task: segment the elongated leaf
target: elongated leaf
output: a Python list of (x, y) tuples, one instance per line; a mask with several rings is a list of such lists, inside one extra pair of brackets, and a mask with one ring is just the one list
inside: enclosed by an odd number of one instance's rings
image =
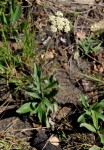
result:
[(85, 118), (84, 115), (85, 117), (85, 113), (81, 115), (80, 116), (77, 121), (78, 122), (83, 122)]
[(37, 64), (34, 64), (34, 77), (37, 82), (40, 80), (40, 72), (38, 67)]
[(48, 94), (48, 98), (49, 97), (53, 98), (55, 96), (57, 96), (55, 95), (59, 92), (58, 91), (57, 89), (52, 89), (52, 91)]
[(91, 110), (93, 123), (95, 128), (98, 130), (98, 116), (94, 110)]
[(104, 120), (104, 115), (99, 113), (98, 115), (97, 113), (99, 120), (100, 118), (103, 122)]
[(23, 104), (20, 108), (15, 111), (20, 114), (24, 114), (32, 111), (31, 106), (31, 102), (30, 102)]
[(33, 92), (28, 92), (29, 95), (34, 98), (39, 99), (40, 99), (40, 96), (37, 94)]
[(50, 126), (48, 118), (46, 116), (46, 127), (49, 128)]
[(93, 146), (88, 150), (101, 150), (101, 148), (95, 145)]
[(55, 113), (58, 109), (58, 102), (57, 104), (56, 100), (54, 100), (53, 105)]
[(12, 20), (13, 24), (20, 18), (21, 12), (21, 3), (19, 3), (14, 14), (13, 15)]
[(7, 23), (7, 19), (4, 13), (4, 11), (2, 14), (3, 18), (3, 21), (6, 25)]
[(53, 114), (53, 107), (50, 101), (46, 98), (43, 100), (45, 104), (50, 111), (52, 111)]
[(104, 135), (99, 132), (98, 133), (98, 134), (100, 138), (102, 144), (104, 144)]
[(33, 78), (37, 87), (38, 91), (40, 91), (41, 87), (41, 81), (40, 76), (41, 78), (41, 72), (36, 64), (34, 64), (34, 73)]
[(58, 82), (56, 81), (49, 83), (48, 86), (45, 87), (45, 89), (51, 88), (58, 84)]
[(104, 100), (101, 101), (101, 102), (94, 104), (91, 108), (94, 110), (96, 110), (104, 107)]
[(36, 108), (36, 104), (37, 106), (38, 102), (33, 102), (31, 103), (31, 107), (32, 109)]
[(96, 129), (91, 125), (87, 123), (82, 123), (81, 122), (80, 127), (84, 127), (88, 129), (90, 131), (96, 133)]
[(45, 103), (40, 103), (40, 105), (38, 107), (38, 117), (40, 122), (42, 123), (44, 121), (45, 123), (46, 119), (46, 108), (44, 104)]
[(90, 106), (89, 105), (84, 95), (82, 93), (81, 97), (81, 101), (83, 105), (86, 109)]
[(25, 90), (30, 91), (38, 91), (38, 89), (33, 85), (29, 85), (27, 89)]

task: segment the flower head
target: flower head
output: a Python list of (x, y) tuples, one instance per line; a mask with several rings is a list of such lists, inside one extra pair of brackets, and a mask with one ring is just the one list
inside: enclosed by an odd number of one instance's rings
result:
[(63, 31), (67, 33), (70, 31), (70, 23), (68, 19), (63, 17), (63, 13), (59, 11), (57, 13), (56, 11), (56, 16), (53, 15), (49, 17), (49, 19), (51, 23), (51, 30), (52, 32)]
[(56, 14), (56, 16), (60, 16), (63, 17), (63, 13), (61, 11), (57, 11)]

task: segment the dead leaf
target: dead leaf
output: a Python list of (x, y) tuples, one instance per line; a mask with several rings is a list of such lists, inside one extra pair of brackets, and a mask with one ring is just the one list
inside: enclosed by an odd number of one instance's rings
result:
[(41, 1), (40, 0), (36, 0), (36, 4), (40, 5), (41, 3)]
[(104, 55), (103, 53), (99, 53), (97, 56), (99, 62), (102, 63), (104, 62), (103, 54)]
[(86, 35), (87, 34), (83, 31), (81, 32), (77, 32), (76, 36), (77, 34), (77, 39), (78, 37), (81, 41), (85, 39)]
[(96, 0), (73, 0), (77, 3), (82, 4), (93, 5), (95, 1)]
[(45, 45), (47, 45), (51, 39), (51, 37), (49, 35), (48, 38), (44, 40), (42, 44)]
[(49, 60), (54, 58), (56, 54), (54, 49), (51, 50), (46, 52), (45, 56), (44, 56), (46, 60)]
[(57, 115), (56, 114), (56, 119), (60, 120), (64, 118), (71, 112), (71, 108), (69, 107), (64, 107), (60, 110), (59, 111)]
[(59, 140), (57, 137), (53, 136), (51, 137), (50, 137), (48, 141), (52, 144), (56, 146), (58, 146), (60, 141)]
[(78, 59), (80, 55), (79, 56), (79, 51), (76, 51), (74, 54), (74, 59), (77, 60), (78, 60)]
[(102, 21), (97, 22), (93, 24), (92, 24), (90, 29), (92, 30), (90, 31), (95, 31), (104, 30), (104, 20), (100, 20)]
[(93, 82), (89, 80), (81, 79), (81, 84), (85, 92), (91, 92), (95, 87), (94, 83)]

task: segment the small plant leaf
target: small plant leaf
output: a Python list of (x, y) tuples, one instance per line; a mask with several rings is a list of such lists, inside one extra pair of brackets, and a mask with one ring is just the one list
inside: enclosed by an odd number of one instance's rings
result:
[(101, 150), (101, 148), (95, 145), (93, 146), (88, 150)]
[(50, 126), (48, 118), (46, 116), (46, 127), (49, 128)]
[(32, 115), (33, 114), (37, 114), (38, 110), (37, 107), (38, 103), (36, 102), (32, 102), (31, 105), (32, 109), (30, 114)]
[(38, 64), (34, 64), (34, 77), (37, 82), (39, 82), (40, 78), (40, 71), (37, 65)]
[(48, 95), (48, 97), (52, 97), (51, 98), (55, 96), (57, 96), (55, 95), (59, 92), (58, 91), (57, 89), (52, 89), (52, 90)]
[(20, 18), (21, 12), (21, 3), (19, 3), (16, 9), (16, 10), (13, 15), (12, 20), (13, 24)]
[(91, 108), (94, 110), (96, 110), (104, 107), (104, 100), (101, 101), (101, 102), (94, 104), (93, 104)]
[(100, 138), (102, 144), (104, 144), (104, 135), (99, 132), (98, 133), (98, 134)]
[(103, 122), (104, 120), (104, 115), (100, 113), (97, 113), (99, 120), (100, 118)]
[(38, 117), (40, 122), (43, 123), (41, 122), (46, 121), (46, 108), (44, 104), (45, 103), (40, 103), (38, 107)]
[(31, 104), (31, 108), (33, 109), (37, 107), (35, 106), (39, 103), (35, 102), (33, 102)]
[(78, 122), (83, 122), (85, 118), (84, 115), (85, 117), (85, 113), (81, 115), (80, 116), (77, 121)]
[(33, 85), (29, 85), (27, 89), (25, 90), (30, 91), (38, 91), (38, 89)]
[(87, 123), (82, 123), (81, 122), (80, 127), (84, 127), (88, 129), (90, 131), (96, 133), (96, 129), (91, 125)]
[(98, 130), (98, 117), (97, 113), (93, 110), (91, 110), (93, 123), (95, 128)]
[(33, 92), (28, 92), (29, 95), (34, 98), (39, 99), (40, 99), (40, 96), (37, 94)]
[(30, 102), (23, 104), (20, 108), (15, 111), (20, 114), (24, 114), (32, 111), (31, 106), (31, 102)]
[(53, 107), (50, 101), (46, 98), (45, 97), (44, 102), (45, 104), (49, 110), (53, 113)]
[(56, 81), (54, 81), (50, 83), (44, 88), (46, 89), (51, 88), (58, 84), (58, 82)]
[(86, 109), (90, 106), (89, 105), (84, 95), (82, 93), (81, 97), (81, 101), (83, 105)]
[(58, 108), (58, 105), (57, 101), (54, 101), (53, 103), (54, 111), (56, 112)]

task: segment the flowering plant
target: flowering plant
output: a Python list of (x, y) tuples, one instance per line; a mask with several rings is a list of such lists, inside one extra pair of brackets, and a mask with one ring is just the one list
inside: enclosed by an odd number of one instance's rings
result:
[(63, 13), (59, 11), (57, 11), (55, 15), (51, 15), (49, 18), (49, 20), (51, 23), (51, 30), (52, 32), (63, 31), (67, 33), (70, 31), (70, 24), (69, 20), (63, 17)]

